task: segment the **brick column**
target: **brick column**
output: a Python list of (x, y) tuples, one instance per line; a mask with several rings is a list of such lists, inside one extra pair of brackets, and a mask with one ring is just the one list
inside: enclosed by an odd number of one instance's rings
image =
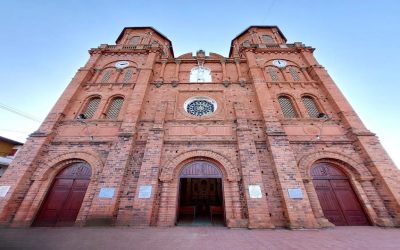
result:
[(0, 180), (0, 185), (11, 186), (7, 194), (4, 198), (0, 198), (0, 226), (5, 226), (9, 224), (32, 184), (31, 177), (37, 167), (37, 159), (49, 143), (53, 138), (53, 132), (59, 121), (63, 119), (65, 110), (67, 109), (76, 92), (83, 83), (89, 80), (93, 73), (90, 69), (98, 56), (97, 54), (92, 56), (89, 63), (85, 67), (78, 70), (78, 71), (72, 80), (45, 119), (37, 131), (30, 135), (26, 142), (8, 168)]
[[(160, 163), (164, 140), (164, 121), (167, 105), (166, 103), (161, 103), (156, 112), (155, 117), (154, 125), (149, 134), (145, 149), (136, 190), (136, 194), (133, 203), (134, 212), (131, 224), (138, 226), (149, 226), (152, 221), (152, 217), (154, 206), (158, 193), (158, 180), (160, 168)], [(140, 191), (141, 187), (147, 187), (151, 187), (151, 193), (150, 197), (140, 197)], [(168, 187), (164, 185), (162, 191), (166, 191)]]
[[(245, 52), (254, 86), (259, 106), (264, 120), (267, 137), (267, 142), (272, 156), (273, 166), (271, 166), (274, 170), (277, 180), (278, 188), (282, 195), (285, 212), (285, 215), (288, 221), (288, 228), (315, 228), (319, 227), (312, 210), (309, 199), (300, 174), (298, 170), (297, 163), (286, 134), (281, 124), (276, 116), (276, 112), (270, 92), (267, 86), (261, 70), (257, 64), (252, 50), (246, 50)], [(289, 197), (288, 188), (296, 188), (301, 190), (303, 195), (303, 199), (293, 199)]]
[(368, 180), (360, 180), (360, 183), (371, 204), (374, 211), (376, 212), (377, 218), (375, 221), (376, 224), (380, 226), (393, 226), (393, 223), (389, 214), (384, 204), (382, 199), (376, 190), (371, 181), (372, 180), (366, 179)]
[[(127, 96), (126, 101), (128, 106), (120, 130), (119, 136), (111, 147), (104, 167), (99, 179), (99, 185), (95, 193), (86, 223), (88, 225), (106, 225), (113, 224), (117, 215), (118, 205), (119, 199), (125, 179), (126, 171), (130, 161), (134, 144), (137, 123), (145, 96), (146, 91), (148, 87), (156, 57), (156, 52), (150, 51), (147, 58), (146, 63), (143, 68), (141, 68), (137, 81), (137, 83), (131, 95)], [(101, 188), (114, 188), (114, 193), (112, 198), (100, 198), (99, 195)]]
[[(237, 119), (237, 140), (239, 151), (239, 155), (243, 180), (243, 184), (246, 190), (245, 192), (245, 196), (248, 209), (248, 215), (249, 219), (248, 226), (250, 228), (274, 228), (274, 225), (271, 223), (269, 210), (265, 195), (265, 192), (260, 168), (257, 156), (257, 152), (252, 132), (248, 125), (245, 111), (240, 103), (235, 103), (234, 106)], [(250, 197), (249, 190), (249, 185), (258, 185), (261, 189), (261, 197), (255, 198)]]

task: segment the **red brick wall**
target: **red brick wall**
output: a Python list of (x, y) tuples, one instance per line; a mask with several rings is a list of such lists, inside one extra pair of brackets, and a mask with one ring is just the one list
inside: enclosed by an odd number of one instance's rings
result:
[[(76, 225), (94, 225), (173, 226), (175, 222), (179, 179), (179, 171), (185, 164), (197, 159), (207, 160), (219, 167), (224, 174), (223, 187), (226, 224), (231, 227), (268, 228), (278, 227), (301, 228), (316, 228), (332, 226), (325, 218), (314, 189), (309, 170), (316, 161), (327, 161), (342, 169), (348, 176), (355, 192), (372, 224), (384, 226), (399, 225), (400, 205), (399, 172), (374, 135), (368, 131), (327, 73), (312, 55), (314, 49), (298, 43), (288, 45), (277, 27), (252, 27), (233, 40), (229, 59), (214, 53), (204, 58), (201, 54), (174, 57), (168, 39), (152, 28), (126, 28), (115, 45), (103, 45), (90, 51), (90, 58), (85, 66), (79, 70), (42, 125), (30, 138), (0, 181), (0, 185), (11, 186), (5, 197), (0, 197), (0, 224), (4, 226), (29, 226), (34, 219), (56, 174), (70, 162), (82, 160), (91, 164), (93, 175), (77, 219)], [(184, 112), (184, 101), (193, 96), (207, 96), (217, 101), (218, 107), (213, 115), (196, 117)], [(213, 83), (189, 83), (190, 71), (200, 63), (211, 70)], [(304, 94), (313, 96), (320, 111), (328, 115), (328, 119), (310, 118), (301, 99)], [(299, 118), (284, 119), (277, 97), (283, 94), (290, 96)], [(124, 102), (117, 120), (106, 120), (104, 114), (114, 96), (123, 96)], [(78, 120), (78, 114), (83, 113), (90, 96), (101, 96), (101, 101), (92, 119)], [(151, 199), (138, 199), (139, 185), (152, 185)], [(262, 199), (249, 197), (248, 185), (261, 185)], [(98, 194), (102, 187), (116, 188), (113, 199), (100, 198)], [(290, 199), (287, 188), (300, 188), (305, 198), (298, 200)], [(288, 66), (281, 70), (273, 66), (273, 59), (286, 59)], [(269, 66), (278, 70), (279, 81), (274, 81), (266, 70)], [(129, 61), (129, 67), (124, 69), (114, 68), (117, 61)], [(273, 36), (274, 44), (262, 43), (261, 35)], [(295, 67), (300, 80), (293, 80), (288, 67)], [(140, 42), (134, 46), (130, 42), (133, 36), (141, 36)], [(108, 69), (113, 71), (108, 81), (102, 80)], [(127, 82), (123, 80), (128, 69), (133, 73)]]

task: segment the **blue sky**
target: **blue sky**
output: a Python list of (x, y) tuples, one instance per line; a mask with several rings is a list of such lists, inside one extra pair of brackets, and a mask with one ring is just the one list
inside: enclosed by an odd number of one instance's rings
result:
[[(200, 49), (218, 53), (227, 56), (231, 39), (251, 25), (278, 25), (287, 38), (289, 43), (299, 41), (316, 48), (315, 55), (317, 59), (328, 71), (366, 125), (370, 130), (378, 135), (382, 143), (400, 168), (400, 134), (397, 129), (400, 118), (399, 76), (400, 40), (400, 1), (315, 1), (311, 0), (215, 1), (95, 1), (91, 0), (47, 1), (15, 1), (2, 1), (0, 11), (0, 43), (2, 50), (0, 65), (0, 104), (10, 106), (37, 118), (43, 120), (79, 67), (83, 66), (88, 58), (87, 50), (103, 43), (113, 44), (124, 26), (152, 26), (168, 37), (173, 43), (175, 56)], [(0, 135), (22, 141), (40, 125), (38, 123), (0, 108)]]

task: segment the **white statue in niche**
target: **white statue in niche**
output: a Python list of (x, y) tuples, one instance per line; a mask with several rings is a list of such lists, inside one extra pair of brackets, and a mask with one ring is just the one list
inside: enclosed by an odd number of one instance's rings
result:
[(196, 66), (191, 70), (190, 77), (190, 82), (212, 82), (211, 72), (209, 69), (202, 66)]

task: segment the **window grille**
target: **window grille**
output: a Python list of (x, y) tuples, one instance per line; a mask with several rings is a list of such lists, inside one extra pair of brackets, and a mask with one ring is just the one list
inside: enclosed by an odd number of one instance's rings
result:
[(102, 78), (102, 81), (103, 83), (107, 83), (109, 80), (111, 76), (112, 72), (111, 68), (110, 70), (107, 70), (104, 74)]
[(130, 41), (131, 45), (134, 45), (135, 46), (139, 44), (140, 42), (140, 36), (133, 36)]
[(303, 96), (302, 99), (304, 105), (307, 110), (308, 113), (310, 117), (314, 118), (318, 118), (320, 112), (316, 104), (314, 99), (312, 97), (308, 96)]
[(126, 70), (126, 72), (123, 77), (123, 83), (127, 83), (129, 81), (133, 74), (133, 70), (129, 68), (129, 69)]
[(299, 81), (301, 80), (296, 68), (292, 67), (291, 68), (290, 66), (289, 71), (294, 81)]
[(267, 68), (268, 73), (270, 76), (273, 82), (274, 81), (278, 81), (279, 79), (276, 69), (272, 68), (273, 67), (268, 67), (268, 70)]
[(290, 99), (290, 98), (284, 96), (280, 96), (278, 99), (282, 112), (285, 118), (296, 118), (297, 116), (297, 114)]
[(274, 43), (274, 42), (273, 38), (269, 35), (262, 35), (262, 39), (263, 43), (268, 44)]
[(108, 119), (117, 119), (121, 108), (123, 103), (124, 99), (119, 97), (120, 98), (117, 98), (113, 99), (107, 112), (106, 117)]
[(99, 97), (95, 97), (95, 98), (90, 99), (86, 107), (86, 109), (84, 113), (83, 113), (86, 119), (91, 119), (93, 116), (100, 102), (100, 98)]

